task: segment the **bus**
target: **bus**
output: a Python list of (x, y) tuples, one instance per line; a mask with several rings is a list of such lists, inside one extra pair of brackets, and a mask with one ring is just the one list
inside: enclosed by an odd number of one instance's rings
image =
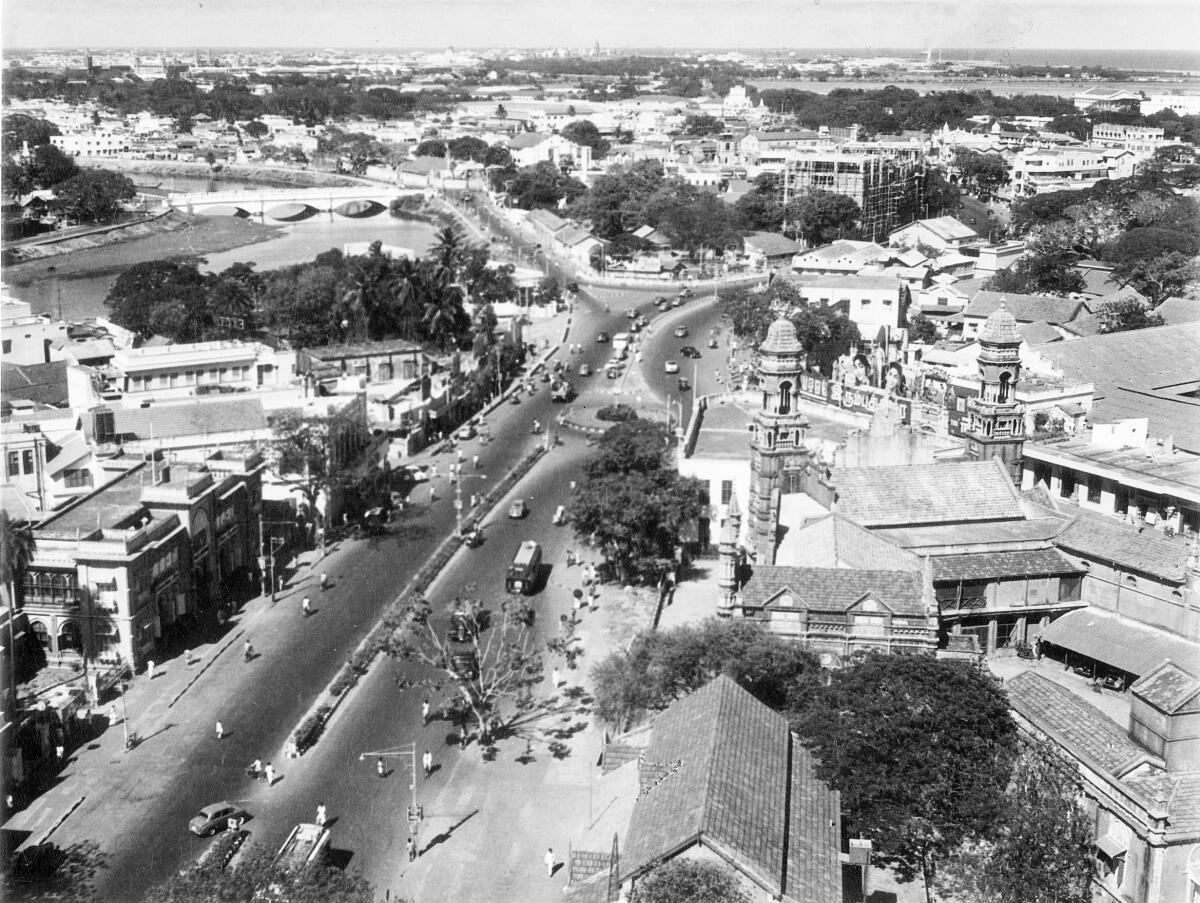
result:
[(542, 550), (537, 542), (531, 540), (522, 542), (512, 562), (507, 571), (505, 584), (507, 593), (528, 594), (534, 593), (540, 574), (540, 568), (542, 560)]

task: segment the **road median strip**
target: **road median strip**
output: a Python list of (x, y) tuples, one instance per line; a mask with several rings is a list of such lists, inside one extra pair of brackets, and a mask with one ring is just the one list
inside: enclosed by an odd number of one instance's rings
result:
[(299, 758), (317, 743), (329, 722), (357, 683), (367, 674), (383, 647), (389, 619), (411, 598), (423, 594), (434, 581), (461, 546), (464, 533), (471, 529), (527, 474), (547, 451), (540, 445), (519, 462), (485, 494), (477, 510), (462, 520), (462, 530), (445, 538), (431, 557), (408, 582), (391, 603), (387, 605), (371, 629), (291, 733), (283, 754), (288, 758)]

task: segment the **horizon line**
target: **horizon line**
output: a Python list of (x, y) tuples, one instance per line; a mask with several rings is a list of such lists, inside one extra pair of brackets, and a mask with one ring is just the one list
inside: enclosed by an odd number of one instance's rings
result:
[[(6, 52), (30, 50), (116, 50), (153, 48), (163, 50), (322, 50), (326, 51), (369, 50), (379, 53), (400, 50), (439, 50), (452, 49), (458, 51), (507, 50), (549, 50), (591, 46), (587, 44), (506, 45), (502, 44), (464, 45), (443, 42), (438, 44), (381, 46), (377, 45), (350, 45), (334, 46), (315, 44), (213, 44), (209, 43), (169, 44), (8, 45), (0, 44), (0, 50)], [(656, 50), (668, 50), (674, 53), (693, 51), (783, 51), (798, 52), (808, 50), (909, 50), (922, 53), (928, 50), (959, 50), (984, 51), (1000, 54), (1011, 52), (1010, 48), (933, 45), (893, 45), (874, 48), (870, 46), (832, 44), (803, 47), (780, 45), (683, 45), (648, 44), (644, 45), (614, 45), (604, 48), (605, 55), (614, 51), (633, 52)], [(1020, 52), (1055, 51), (1074, 52), (1148, 53), (1163, 52), (1169, 53), (1194, 52), (1200, 59), (1200, 53), (1195, 44), (1179, 47), (1161, 46), (1138, 48), (1106, 46), (1076, 47), (1024, 46), (1016, 49)]]

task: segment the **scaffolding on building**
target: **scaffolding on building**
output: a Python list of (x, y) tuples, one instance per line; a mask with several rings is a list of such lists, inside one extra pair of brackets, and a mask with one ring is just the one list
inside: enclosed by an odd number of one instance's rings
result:
[[(877, 241), (919, 217), (926, 176), (926, 165), (918, 153), (904, 149), (894, 152), (869, 152), (862, 149), (798, 150), (786, 164), (778, 182), (779, 203), (786, 209), (788, 204), (815, 191), (826, 191), (851, 197), (860, 207), (862, 238)], [(785, 221), (784, 232), (792, 224)]]

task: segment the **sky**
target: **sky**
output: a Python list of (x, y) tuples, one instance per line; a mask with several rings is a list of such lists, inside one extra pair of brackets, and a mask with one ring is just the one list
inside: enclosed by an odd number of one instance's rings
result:
[(1000, 52), (1017, 48), (1186, 50), (1200, 47), (1200, 2), (1193, 0), (842, 0), (3, 0), (0, 10), (0, 45), (7, 48), (78, 47), (204, 48), (209, 47), (322, 47), (400, 48), (587, 47), (728, 48), (794, 47), (799, 48), (985, 48)]

